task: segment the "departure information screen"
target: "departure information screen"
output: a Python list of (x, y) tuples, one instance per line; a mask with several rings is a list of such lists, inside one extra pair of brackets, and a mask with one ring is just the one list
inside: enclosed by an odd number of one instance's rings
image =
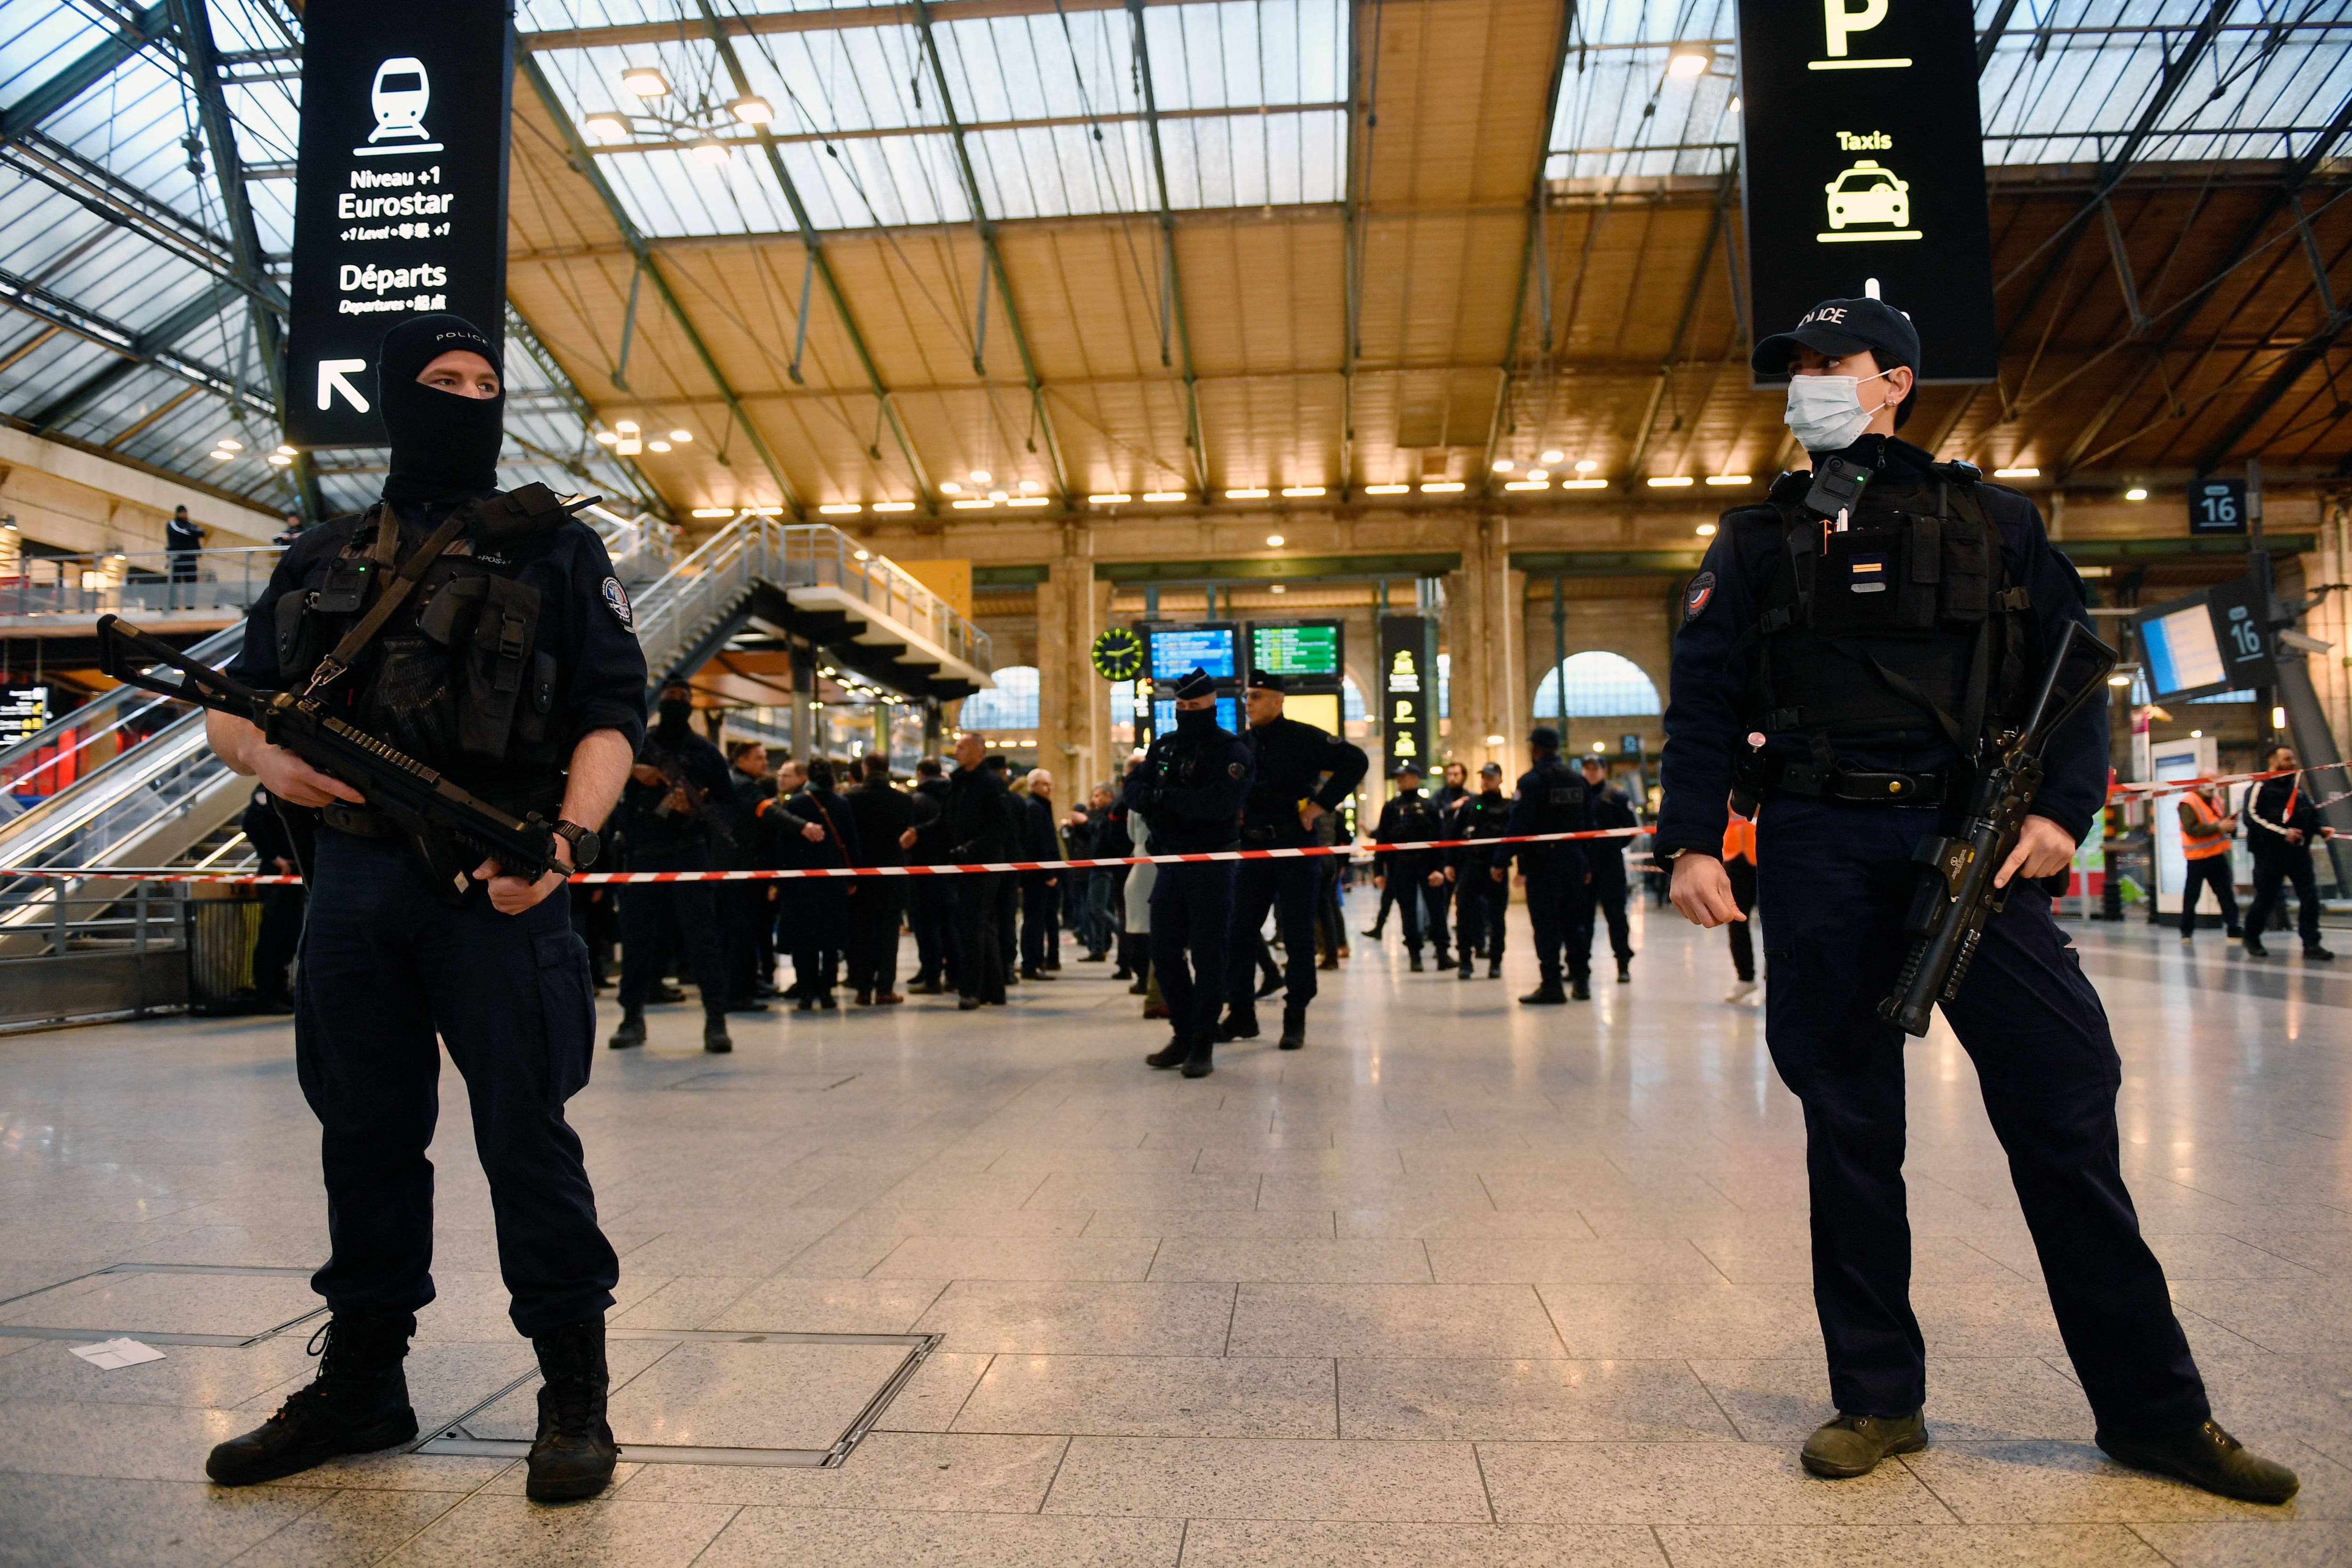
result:
[(2151, 692), (2156, 697), (2225, 683), (2227, 678), (2221, 650), (2215, 637), (2208, 607), (2201, 602), (2141, 624), (2140, 633), (2146, 651)]
[[(1216, 721), (1219, 726), (1236, 734), (1240, 733), (1242, 726), (1240, 703), (1237, 698), (1221, 695), (1216, 701)], [(1155, 734), (1173, 731), (1176, 726), (1176, 710), (1173, 700), (1156, 700), (1153, 704), (1153, 722)]]
[(1171, 627), (1153, 626), (1149, 632), (1152, 679), (1156, 682), (1173, 682), (1197, 666), (1216, 680), (1232, 681), (1238, 677), (1235, 629), (1230, 626), (1204, 625)]
[(1289, 625), (1252, 625), (1252, 668), (1288, 676), (1336, 676), (1339, 674), (1339, 629), (1336, 623)]

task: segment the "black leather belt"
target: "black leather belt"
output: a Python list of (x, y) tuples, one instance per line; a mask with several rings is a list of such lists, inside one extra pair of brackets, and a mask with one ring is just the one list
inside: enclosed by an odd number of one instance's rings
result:
[(1940, 772), (1921, 773), (1839, 770), (1826, 774), (1803, 763), (1789, 763), (1781, 768), (1775, 788), (1789, 794), (1856, 803), (1909, 805), (1941, 805), (1946, 796), (1946, 775)]

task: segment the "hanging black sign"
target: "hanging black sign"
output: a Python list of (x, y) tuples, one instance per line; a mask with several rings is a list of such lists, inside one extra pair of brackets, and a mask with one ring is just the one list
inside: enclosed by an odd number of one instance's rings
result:
[(1420, 616), (1383, 616), (1379, 621), (1381, 657), (1378, 700), (1389, 772), (1408, 762), (1426, 775), (1432, 764), (1430, 756), (1438, 738), (1434, 621)]
[(1879, 297), (1911, 315), (1921, 339), (1923, 381), (1984, 382), (1994, 378), (1998, 364), (1973, 22), (1969, 0), (1738, 0), (1742, 184), (1754, 330), (1760, 336), (1787, 330), (1825, 299), (1863, 297), (1874, 279)]
[(2190, 533), (2194, 535), (2213, 534), (2242, 535), (2248, 532), (2247, 485), (2243, 478), (2199, 479), (2189, 485), (2188, 503)]
[(503, 339), (509, 114), (513, 70), (511, 9), (506, 0), (412, 0), (392, 6), (365, 0), (313, 0), (306, 6), (288, 367), (288, 441), (305, 447), (383, 445), (387, 439), (378, 412), (373, 366), (384, 331), (410, 316), (439, 310), (461, 314), (498, 342)]

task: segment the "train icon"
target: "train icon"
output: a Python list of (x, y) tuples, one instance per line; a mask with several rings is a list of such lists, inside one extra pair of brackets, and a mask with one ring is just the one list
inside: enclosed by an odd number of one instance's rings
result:
[(424, 62), (414, 57), (395, 57), (383, 60), (375, 70), (369, 100), (376, 121), (365, 146), (353, 149), (356, 156), (383, 156), (442, 151), (442, 144), (431, 140), (422, 122), (431, 99), (429, 76)]

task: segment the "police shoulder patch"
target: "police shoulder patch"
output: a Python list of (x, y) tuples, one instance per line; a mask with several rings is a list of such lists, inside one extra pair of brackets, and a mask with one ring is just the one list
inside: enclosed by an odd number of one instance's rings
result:
[(617, 621), (625, 628), (634, 629), (632, 606), (625, 589), (616, 577), (608, 575), (604, 581), (601, 591), (604, 600)]
[(1246, 765), (1239, 761), (1228, 764), (1228, 772), (1230, 776), (1237, 780), (1244, 776), (1247, 771)]
[(1691, 581), (1686, 593), (1684, 620), (1686, 624), (1702, 614), (1712, 596), (1717, 582), (1716, 574), (1711, 572), (1702, 572)]

